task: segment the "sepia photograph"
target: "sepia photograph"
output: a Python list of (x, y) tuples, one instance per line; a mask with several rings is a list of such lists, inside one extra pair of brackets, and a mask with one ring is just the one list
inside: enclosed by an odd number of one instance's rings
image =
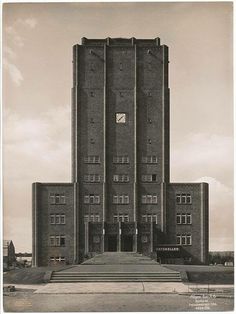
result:
[(2, 207), (2, 312), (221, 312), (234, 310), (234, 181), (233, 32), (233, 2), (5, 2), (2, 6), (2, 191), (3, 196)]

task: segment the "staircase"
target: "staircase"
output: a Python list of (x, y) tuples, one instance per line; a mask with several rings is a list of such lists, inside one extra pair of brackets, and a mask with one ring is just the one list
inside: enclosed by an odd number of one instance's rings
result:
[(172, 273), (174, 272), (164, 272), (136, 273), (121, 272), (111, 273), (107, 272), (101, 273), (87, 272), (81, 273), (83, 272), (53, 272), (51, 278), (50, 282), (55, 283), (60, 283), (83, 282), (180, 282), (182, 281), (179, 272)]
[(61, 283), (84, 282), (182, 282), (181, 277), (179, 272), (167, 268), (159, 265), (157, 262), (142, 254), (130, 252), (105, 252), (94, 257), (86, 261), (82, 264), (73, 266), (70, 268), (59, 271), (53, 271), (50, 280), (51, 283)]

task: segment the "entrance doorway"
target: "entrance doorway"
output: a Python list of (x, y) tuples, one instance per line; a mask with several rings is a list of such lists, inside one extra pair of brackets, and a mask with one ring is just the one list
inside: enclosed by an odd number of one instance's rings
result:
[(108, 236), (108, 245), (107, 247), (108, 251), (112, 252), (116, 252), (117, 250), (117, 236), (115, 235), (111, 236)]
[(127, 236), (123, 236), (122, 239), (122, 251), (131, 252), (133, 251), (133, 236), (131, 235), (125, 235)]

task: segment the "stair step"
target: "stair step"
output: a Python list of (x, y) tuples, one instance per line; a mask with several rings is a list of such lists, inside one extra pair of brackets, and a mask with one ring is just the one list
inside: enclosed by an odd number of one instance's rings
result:
[(159, 279), (153, 278), (155, 279), (149, 278), (124, 278), (110, 279), (100, 278), (99, 280), (96, 278), (83, 278), (85, 279), (79, 278), (81, 279), (61, 279), (63, 280), (57, 279), (58, 280), (54, 279), (50, 280), (51, 283), (61, 283), (80, 282), (181, 282), (181, 279), (174, 278), (172, 279)]

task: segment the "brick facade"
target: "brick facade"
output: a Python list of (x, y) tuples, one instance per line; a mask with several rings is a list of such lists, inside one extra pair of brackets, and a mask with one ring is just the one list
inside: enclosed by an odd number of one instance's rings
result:
[[(186, 261), (196, 263), (206, 263), (208, 252), (208, 191), (206, 183), (169, 183), (169, 114), (168, 47), (160, 44), (159, 38), (151, 40), (127, 39), (113, 39), (109, 38), (100, 40), (82, 38), (82, 45), (74, 45), (73, 50), (72, 126), (72, 183), (64, 184), (52, 183), (48, 184), (38, 183), (33, 184), (33, 264), (37, 266), (65, 262), (69, 264), (81, 262), (84, 257), (105, 251), (139, 251), (149, 255), (154, 253), (159, 245), (176, 245), (180, 238), (183, 257)], [(191, 204), (179, 205), (178, 200), (179, 193), (182, 197), (191, 195)], [(177, 214), (181, 222), (177, 221)], [(187, 219), (189, 223), (182, 223)]]

